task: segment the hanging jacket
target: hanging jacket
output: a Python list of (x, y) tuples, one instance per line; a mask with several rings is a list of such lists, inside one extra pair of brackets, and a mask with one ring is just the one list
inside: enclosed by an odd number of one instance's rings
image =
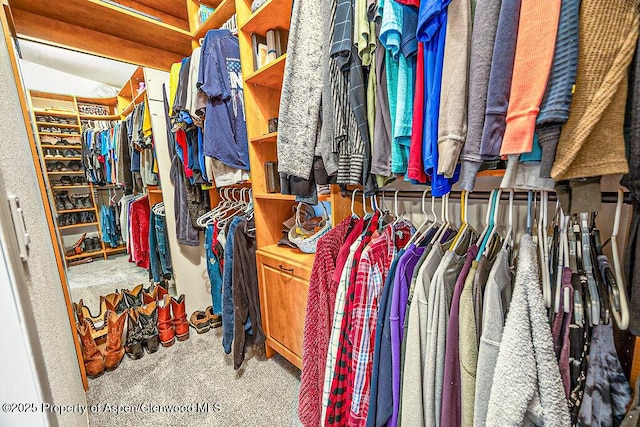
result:
[(520, 246), (515, 285), (496, 364), (488, 407), (487, 426), (570, 426), (568, 407), (553, 346), (551, 332), (547, 318), (546, 309), (541, 291), (539, 268), (537, 262), (536, 247), (530, 235), (524, 234), (520, 240)]

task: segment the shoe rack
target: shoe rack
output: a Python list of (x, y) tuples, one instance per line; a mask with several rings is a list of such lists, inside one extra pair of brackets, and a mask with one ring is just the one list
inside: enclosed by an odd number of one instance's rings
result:
[[(56, 214), (56, 224), (61, 245), (64, 249), (63, 236), (68, 236), (96, 232), (100, 242), (98, 247), (86, 250), (79, 254), (65, 255), (65, 262), (69, 262), (88, 257), (102, 257), (107, 260), (108, 255), (127, 250), (125, 246), (108, 249), (102, 240), (102, 233), (96, 196), (96, 186), (86, 181), (81, 154), (81, 138), (83, 130), (82, 122), (86, 120), (119, 120), (120, 116), (115, 113), (115, 99), (94, 99), (32, 91), (29, 92), (33, 126), (37, 137), (40, 167), (45, 176), (45, 183), (50, 200)], [(79, 105), (85, 106), (89, 105), (105, 114), (80, 114)]]

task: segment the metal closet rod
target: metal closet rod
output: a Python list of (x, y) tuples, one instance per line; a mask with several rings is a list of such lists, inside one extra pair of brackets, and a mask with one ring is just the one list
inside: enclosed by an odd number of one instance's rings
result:
[[(398, 198), (411, 199), (421, 199), (424, 190), (400, 190), (398, 193)], [(469, 200), (481, 200), (488, 201), (491, 193), (490, 191), (475, 191), (468, 194)], [(601, 202), (607, 204), (613, 204), (617, 203), (618, 197), (618, 192), (602, 192)], [(515, 190), (514, 197), (514, 201), (528, 201), (528, 191), (524, 190)], [(378, 190), (375, 195), (380, 196), (385, 192), (385, 199), (392, 200), (397, 190), (388, 189), (390, 190)], [(449, 199), (459, 200), (461, 197), (461, 190), (452, 190), (449, 194)], [(632, 204), (633, 202), (630, 192), (625, 191), (623, 200), (625, 204)], [(553, 202), (557, 201), (557, 196), (555, 192), (549, 192), (548, 197), (549, 202)], [(509, 190), (504, 190), (501, 194), (500, 200), (509, 200)], [(350, 196), (354, 191), (349, 189), (346, 193)], [(427, 197), (431, 197), (431, 193), (427, 193)], [(357, 194), (356, 200), (359, 198)]]

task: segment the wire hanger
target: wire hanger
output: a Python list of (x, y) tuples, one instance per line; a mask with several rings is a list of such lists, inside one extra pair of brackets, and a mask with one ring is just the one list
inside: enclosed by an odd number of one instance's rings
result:
[(434, 244), (441, 239), (441, 238), (450, 227), (447, 202), (448, 198), (448, 194), (441, 197), (441, 213), (442, 223), (439, 228), (436, 232), (431, 241), (430, 244)]

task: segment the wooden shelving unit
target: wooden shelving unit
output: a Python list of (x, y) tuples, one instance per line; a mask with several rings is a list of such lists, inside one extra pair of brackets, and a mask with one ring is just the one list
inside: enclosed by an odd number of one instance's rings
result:
[(215, 10), (203, 24), (194, 31), (193, 37), (196, 41), (204, 37), (209, 30), (220, 28), (235, 12), (235, 5), (234, 0), (223, 0), (217, 4), (214, 3), (216, 2), (204, 3), (215, 8)]

